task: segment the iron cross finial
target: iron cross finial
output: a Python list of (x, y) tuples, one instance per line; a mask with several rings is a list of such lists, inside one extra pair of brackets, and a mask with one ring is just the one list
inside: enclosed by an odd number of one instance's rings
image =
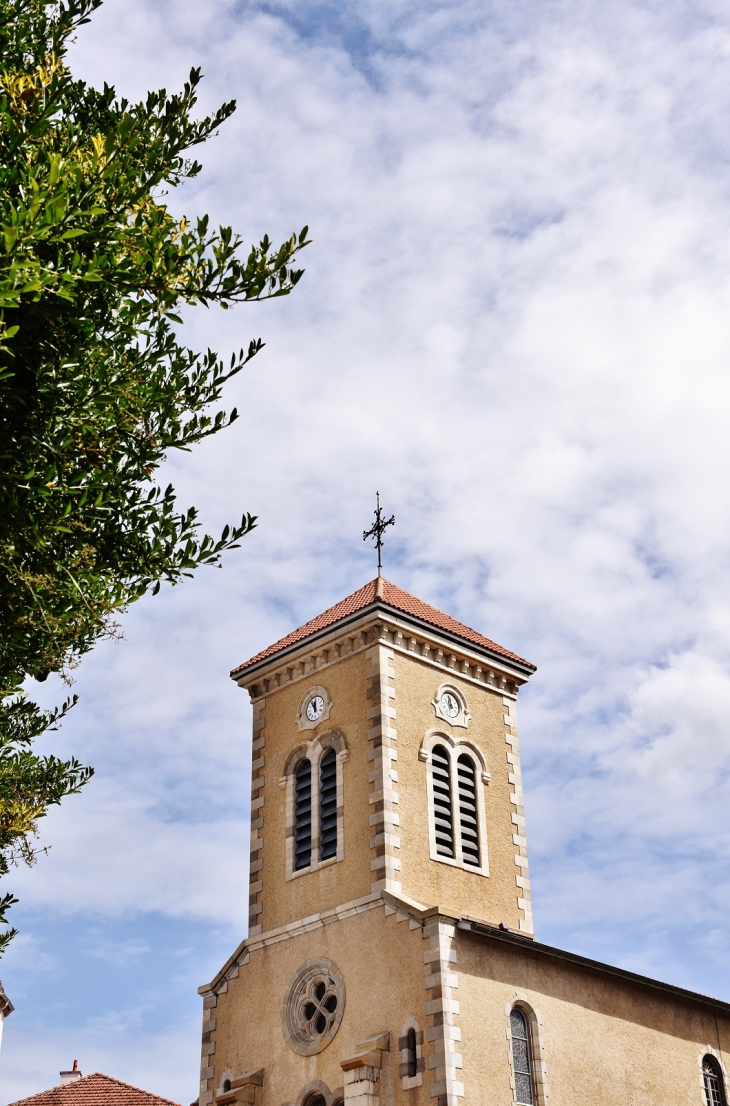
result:
[(371, 537), (375, 538), (378, 557), (378, 574), (380, 577), (382, 568), (381, 557), (384, 530), (395, 523), (395, 515), (384, 521), (379, 500), (379, 492), (376, 492), (376, 500), (377, 506), (374, 512), (376, 520), (373, 526), (368, 530), (363, 532), (363, 539), (364, 541)]

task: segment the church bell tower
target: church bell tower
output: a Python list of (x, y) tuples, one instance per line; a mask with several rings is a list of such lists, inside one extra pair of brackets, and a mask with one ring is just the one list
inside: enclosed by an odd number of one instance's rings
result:
[(232, 679), (249, 692), (253, 707), (249, 934), (210, 985), (202, 988), (205, 1010), (200, 1106), (245, 1102), (261, 1106), (332, 1106), (364, 1096), (361, 1106), (379, 1106), (380, 1098), (454, 1106), (460, 1097), (458, 1003), (449, 998), (449, 919), (465, 919), (531, 938), (533, 929), (515, 706), (519, 688), (535, 670), (530, 663), (380, 577), (233, 670)]

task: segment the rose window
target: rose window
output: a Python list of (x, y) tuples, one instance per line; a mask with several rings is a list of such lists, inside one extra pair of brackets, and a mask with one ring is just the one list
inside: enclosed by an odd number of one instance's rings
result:
[(298, 1021), (303, 1033), (311, 1039), (323, 1036), (327, 1031), (334, 1020), (336, 1014), (338, 1001), (335, 982), (330, 978), (326, 976), (310, 980), (306, 993), (299, 1001)]
[(318, 958), (303, 965), (290, 982), (282, 1011), (282, 1025), (285, 1037), (292, 1048), (301, 1055), (313, 1055), (327, 1046), (337, 1032), (344, 1010), (344, 982), (337, 968), (328, 959)]

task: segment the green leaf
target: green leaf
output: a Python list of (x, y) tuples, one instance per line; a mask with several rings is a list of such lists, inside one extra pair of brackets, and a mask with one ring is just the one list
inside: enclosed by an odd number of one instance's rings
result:
[[(173, 450), (190, 450), (240, 417), (220, 410), (224, 388), (264, 346), (258, 338), (232, 356), (191, 350), (178, 340), (189, 305), (232, 309), (242, 303), (288, 295), (301, 276), (295, 256), (307, 243), (307, 228), (279, 245), (262, 234), (257, 246), (246, 247), (232, 226), (215, 228), (206, 214), (184, 224), (167, 209), (167, 193), (201, 170), (193, 155), (235, 110), (233, 100), (206, 116), (195, 113), (200, 70), (194, 68), (181, 92), (154, 91), (138, 104), (118, 98), (114, 88), (92, 89), (62, 67), (39, 96), (28, 97), (19, 118), (0, 88), (0, 191), (5, 252), (0, 285), (0, 376), (3, 415), (0, 425), (0, 867), (4, 874), (12, 848), (32, 850), (33, 825), (52, 804), (83, 786), (91, 773), (76, 762), (38, 755), (32, 742), (61, 723), (65, 710), (45, 712), (17, 692), (29, 675), (43, 681), (50, 672), (65, 673), (113, 629), (129, 604), (191, 576), (203, 565), (216, 566), (256, 524), (252, 515), (222, 529), (219, 539), (202, 532), (196, 508), (179, 505), (172, 487), (158, 486), (158, 475)], [(0, 0), (0, 49), (5, 73), (26, 74), (52, 55), (66, 68), (68, 44), (101, 0)], [(3, 767), (6, 749), (23, 788), (34, 797), (34, 815), (12, 821)], [(0, 932), (0, 951), (10, 937)]]

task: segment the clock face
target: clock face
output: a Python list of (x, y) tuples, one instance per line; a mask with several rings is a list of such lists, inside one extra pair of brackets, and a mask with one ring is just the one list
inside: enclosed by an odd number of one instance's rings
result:
[(305, 713), (308, 720), (314, 722), (322, 715), (324, 707), (324, 701), (321, 695), (314, 695), (307, 704)]
[(459, 703), (455, 696), (449, 692), (444, 692), (441, 698), (441, 705), (442, 709), (447, 716), (454, 719), (459, 713)]

